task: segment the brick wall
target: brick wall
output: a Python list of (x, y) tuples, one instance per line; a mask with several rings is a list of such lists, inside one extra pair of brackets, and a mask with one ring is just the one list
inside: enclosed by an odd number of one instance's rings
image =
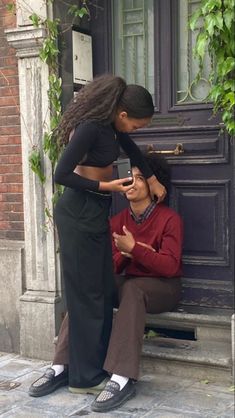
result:
[(20, 121), (19, 112), (19, 86), (17, 60), (14, 49), (8, 46), (4, 30), (16, 27), (16, 16), (11, 12), (7, 11), (6, 7), (7, 3), (13, 3), (8, 0), (0, 0), (0, 239), (7, 239), (20, 240), (24, 239), (23, 208), (22, 164), (21, 155)]

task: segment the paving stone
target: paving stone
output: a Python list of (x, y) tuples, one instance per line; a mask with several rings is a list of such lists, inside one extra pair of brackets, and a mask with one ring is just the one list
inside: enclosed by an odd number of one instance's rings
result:
[(53, 412), (61, 413), (62, 410), (66, 417), (67, 416), (83, 408), (88, 407), (94, 398), (94, 396), (90, 395), (83, 395), (73, 394), (69, 392), (67, 388), (61, 388), (53, 393), (49, 395), (38, 398), (33, 398), (28, 396), (28, 402), (26, 403), (27, 407), (36, 408), (41, 408), (48, 411)]
[[(13, 389), (9, 391), (0, 391), (0, 414), (2, 414), (9, 411), (13, 409), (19, 405), (23, 406), (27, 398), (28, 397), (24, 394), (19, 392)], [(12, 417), (14, 416), (13, 414)]]
[(29, 373), (34, 369), (38, 367), (38, 364), (42, 365), (41, 364), (34, 361), (33, 362), (29, 360), (22, 359), (16, 358), (11, 358), (4, 361), (0, 362), (0, 375), (9, 378), (9, 379), (16, 378), (25, 374)]
[(146, 375), (141, 377), (137, 384), (137, 388), (144, 394), (151, 396), (157, 395), (159, 393), (162, 398), (164, 393), (169, 397), (169, 393), (176, 392), (180, 390), (184, 389), (192, 385), (192, 380), (184, 378), (180, 379), (179, 377), (166, 375), (151, 375)]
[(231, 393), (232, 387), (233, 386), (227, 383), (223, 385), (220, 384), (215, 382), (211, 382), (207, 380), (200, 380), (202, 381), (194, 382), (191, 387), (192, 390), (197, 389), (201, 389), (207, 391), (208, 393), (212, 392), (213, 393), (217, 392), (218, 393), (224, 393), (226, 394)]
[(159, 408), (155, 408), (154, 410), (149, 412), (148, 414), (144, 415), (144, 418), (206, 418), (204, 414), (202, 416), (200, 413), (186, 412), (182, 412), (182, 410), (178, 411), (176, 409), (172, 409), (164, 408), (165, 409)]
[(0, 416), (2, 418), (52, 418), (63, 418), (66, 416), (62, 414), (60, 414), (58, 416), (58, 412), (55, 413), (43, 410), (35, 409), (36, 408), (20, 407), (16, 407), (10, 411), (1, 415)]
[(105, 413), (96, 413), (92, 411), (91, 410), (90, 408), (86, 408), (79, 411), (75, 414), (69, 415), (69, 418), (77, 418), (83, 416), (81, 417), (98, 418), (132, 418), (135, 416), (130, 413), (125, 413), (121, 410), (118, 410)]
[(188, 389), (177, 394), (166, 401), (164, 401), (160, 404), (157, 404), (161, 407), (175, 408), (177, 410), (182, 410), (182, 412), (191, 412), (198, 413), (205, 416), (211, 413), (212, 409), (214, 411), (214, 415), (221, 413), (229, 407), (230, 407), (233, 401), (233, 396), (230, 394), (221, 393), (219, 397), (217, 393), (210, 393), (206, 390), (201, 390), (197, 389), (193, 390), (189, 387)]
[(229, 384), (214, 383), (197, 380), (193, 378), (182, 378), (168, 375), (144, 374), (136, 385), (137, 396), (118, 409), (107, 413), (96, 413), (90, 410), (94, 395), (81, 395), (71, 394), (65, 386), (54, 393), (44, 397), (38, 398), (29, 397), (28, 390), (31, 383), (43, 374), (49, 363), (41, 361), (21, 358), (17, 355), (0, 353), (0, 380), (18, 381), (21, 385), (8, 391), (0, 390), (0, 418), (76, 418), (80, 417), (99, 418), (234, 418), (232, 403), (234, 395), (230, 390)]
[(234, 410), (234, 406), (234, 405), (230, 407), (232, 408), (229, 408), (225, 411), (221, 413), (215, 417), (216, 416), (209, 416), (206, 418), (234, 418), (235, 414)]
[(8, 353), (0, 352), (0, 362), (15, 358), (19, 358), (20, 356), (17, 354), (12, 353)]

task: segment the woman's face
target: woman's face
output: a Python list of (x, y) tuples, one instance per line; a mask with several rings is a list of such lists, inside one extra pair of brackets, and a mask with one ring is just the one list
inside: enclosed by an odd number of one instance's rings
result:
[(127, 133), (135, 131), (136, 129), (143, 128), (148, 125), (151, 121), (151, 117), (144, 118), (138, 119), (140, 118), (134, 118), (128, 117), (127, 113), (123, 111), (119, 112), (118, 112), (116, 116), (114, 121), (115, 127), (118, 131)]

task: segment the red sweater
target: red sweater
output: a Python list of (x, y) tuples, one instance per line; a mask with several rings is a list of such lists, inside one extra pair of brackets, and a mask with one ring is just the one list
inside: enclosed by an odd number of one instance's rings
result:
[(157, 251), (155, 252), (136, 243), (131, 253), (132, 259), (123, 256), (117, 248), (112, 240), (114, 267), (116, 273), (119, 274), (125, 269), (125, 274), (133, 276), (166, 277), (177, 277), (182, 275), (181, 265), (182, 247), (183, 232), (182, 221), (179, 215), (172, 209), (162, 204), (158, 204), (146, 221), (140, 224), (136, 224), (132, 217), (128, 208), (122, 211), (111, 219), (111, 230), (123, 236), (123, 224), (133, 234), (135, 241), (143, 242), (153, 247)]

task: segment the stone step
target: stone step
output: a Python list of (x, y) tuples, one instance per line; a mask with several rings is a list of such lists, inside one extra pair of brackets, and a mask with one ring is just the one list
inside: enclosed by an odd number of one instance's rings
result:
[(152, 328), (161, 328), (179, 331), (190, 331), (196, 341), (200, 341), (206, 345), (208, 341), (222, 342), (229, 348), (231, 344), (231, 322), (232, 312), (228, 311), (220, 311), (216, 310), (210, 311), (208, 309), (198, 311), (198, 309), (194, 311), (193, 309), (186, 311), (180, 308), (176, 311), (163, 313), (154, 315), (148, 314), (146, 318), (146, 326)]
[(207, 342), (206, 348), (200, 341), (180, 340), (173, 338), (167, 338), (158, 337), (144, 341), (142, 352), (141, 369), (141, 374), (152, 373), (160, 373), (173, 375), (186, 378), (193, 376), (197, 378), (212, 381), (222, 381), (231, 382), (232, 369), (231, 350), (230, 346), (225, 346), (223, 342)]
[[(232, 377), (232, 361), (231, 320), (232, 312), (225, 310), (215, 310), (179, 307), (176, 311), (152, 315), (148, 314), (146, 318), (146, 327), (153, 329), (157, 329), (158, 337), (148, 339), (144, 340), (142, 355), (142, 373), (151, 372), (171, 374), (184, 377), (190, 377), (193, 375), (200, 379), (216, 381), (226, 381), (231, 382)], [(182, 339), (178, 338), (179, 331), (188, 332), (188, 339)], [(167, 336), (167, 330), (174, 330), (174, 338)], [(166, 335), (165, 339), (162, 335)]]

